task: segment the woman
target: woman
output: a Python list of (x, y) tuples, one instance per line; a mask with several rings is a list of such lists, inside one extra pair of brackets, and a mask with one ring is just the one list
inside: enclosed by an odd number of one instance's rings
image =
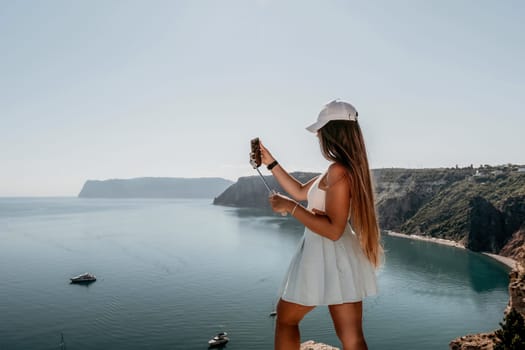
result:
[[(364, 141), (357, 119), (358, 113), (351, 104), (340, 101), (332, 101), (322, 109), (316, 122), (306, 129), (318, 135), (323, 156), (332, 162), (325, 173), (303, 184), (290, 175), (274, 158), (270, 152), (261, 144), (262, 160), (282, 187), (293, 199), (280, 194), (272, 195), (269, 200), (273, 210), (281, 213), (288, 212), (305, 226), (305, 232), (284, 279), (277, 308), (277, 318), (275, 334), (275, 349), (280, 350), (300, 349), (299, 321), (317, 305), (328, 305), (336, 332), (345, 350), (367, 349), (362, 329), (362, 301), (364, 297), (377, 293), (375, 269), (380, 265), (383, 255), (375, 210), (373, 190)], [(309, 200), (306, 208), (298, 203), (304, 200)]]

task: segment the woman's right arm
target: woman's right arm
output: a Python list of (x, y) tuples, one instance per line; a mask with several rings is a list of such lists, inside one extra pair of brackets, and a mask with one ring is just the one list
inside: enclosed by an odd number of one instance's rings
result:
[[(299, 181), (292, 176), (279, 164), (270, 169), (273, 175), (284, 190), (297, 201), (302, 201), (307, 199), (307, 193), (310, 187), (317, 177), (313, 178), (304, 184)], [(269, 151), (263, 146), (261, 141), (260, 145), (261, 153), (261, 157), (262, 163), (266, 166), (270, 164), (275, 160)]]

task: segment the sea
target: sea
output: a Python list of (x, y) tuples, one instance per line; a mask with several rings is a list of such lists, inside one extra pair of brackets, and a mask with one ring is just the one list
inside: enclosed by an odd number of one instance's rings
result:
[[(70, 197), (44, 198), (0, 198), (0, 349), (120, 349), (170, 349), (193, 350), (208, 349), (208, 340), (219, 332), (226, 331), (231, 339), (224, 349), (239, 350), (273, 350), (274, 318), (269, 315), (275, 308), (279, 286), (304, 229), (296, 220), (261, 209), (243, 209), (212, 205), (212, 199), (94, 199)], [(457, 248), (385, 235), (382, 239), (386, 250), (385, 264), (377, 271), (378, 294), (364, 300), (363, 329), (369, 349), (406, 350), (445, 350), (452, 339), (462, 335), (490, 331), (499, 327), (508, 298), (508, 268), (487, 256)], [(340, 347), (326, 306), (315, 309), (305, 317), (300, 327), (302, 341), (313, 340)], [(84, 272), (96, 274), (97, 281), (88, 285), (69, 284), (69, 278)]]

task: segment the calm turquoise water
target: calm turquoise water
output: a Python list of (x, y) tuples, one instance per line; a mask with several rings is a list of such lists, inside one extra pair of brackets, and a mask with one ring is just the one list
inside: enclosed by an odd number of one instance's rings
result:
[[(0, 349), (57, 349), (62, 331), (68, 349), (207, 349), (207, 340), (217, 332), (226, 330), (232, 337), (226, 349), (273, 349), (273, 319), (267, 316), (273, 308), (277, 290), (303, 230), (294, 220), (266, 212), (212, 206), (209, 200), (109, 200), (70, 198), (2, 198), (0, 205)], [(370, 349), (448, 349), (448, 342), (457, 336), (497, 328), (508, 299), (506, 268), (485, 256), (450, 247), (392, 237), (383, 237), (387, 253), (387, 263), (378, 273), (380, 295), (365, 300), (364, 329)], [(310, 339), (338, 345), (326, 307), (319, 307), (306, 317), (301, 328), (303, 341)], [(87, 271), (97, 274), (98, 281), (88, 286), (70, 285), (67, 278)]]

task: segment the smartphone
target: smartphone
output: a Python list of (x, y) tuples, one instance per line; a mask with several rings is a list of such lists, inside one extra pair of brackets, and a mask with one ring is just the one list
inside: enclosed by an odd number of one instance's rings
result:
[(258, 136), (250, 141), (251, 145), (251, 156), (257, 168), (258, 167), (260, 166), (262, 162), (261, 155), (260, 142)]

